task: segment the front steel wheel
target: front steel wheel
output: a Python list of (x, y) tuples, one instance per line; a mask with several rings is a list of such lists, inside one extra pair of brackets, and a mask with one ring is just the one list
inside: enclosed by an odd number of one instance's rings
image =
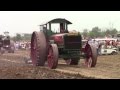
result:
[(58, 54), (59, 56), (58, 52), (58, 48), (56, 44), (51, 44), (49, 48), (48, 57), (47, 56), (48, 63), (48, 67), (52, 69), (56, 69), (58, 64)]
[(95, 67), (96, 66), (97, 58), (98, 54), (97, 56), (97, 51), (96, 47), (95, 47), (92, 45), (88, 45), (90, 44), (86, 45), (85, 50), (86, 57), (85, 60), (85, 65), (86, 63), (87, 67), (91, 68), (89, 67)]

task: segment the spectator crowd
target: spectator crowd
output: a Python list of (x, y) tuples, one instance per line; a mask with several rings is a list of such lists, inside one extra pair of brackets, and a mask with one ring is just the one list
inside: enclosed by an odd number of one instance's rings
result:
[(30, 49), (30, 42), (26, 42), (24, 41), (20, 42), (16, 41), (14, 44), (15, 50), (20, 50), (18, 49), (26, 50)]

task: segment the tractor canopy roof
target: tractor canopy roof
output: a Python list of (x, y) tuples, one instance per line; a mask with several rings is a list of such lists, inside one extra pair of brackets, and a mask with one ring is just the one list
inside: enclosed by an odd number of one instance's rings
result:
[(40, 25), (45, 25), (49, 23), (61, 23), (72, 24), (71, 22), (63, 18), (58, 18), (51, 20), (49, 22), (39, 25), (42, 26)]

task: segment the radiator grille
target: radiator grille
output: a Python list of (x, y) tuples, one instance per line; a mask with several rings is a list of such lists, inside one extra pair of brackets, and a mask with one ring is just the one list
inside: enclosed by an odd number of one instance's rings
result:
[(81, 36), (80, 35), (78, 36), (64, 36), (64, 41), (65, 49), (81, 49), (81, 43), (82, 45), (81, 40)]
[(10, 40), (4, 40), (4, 45), (10, 45)]

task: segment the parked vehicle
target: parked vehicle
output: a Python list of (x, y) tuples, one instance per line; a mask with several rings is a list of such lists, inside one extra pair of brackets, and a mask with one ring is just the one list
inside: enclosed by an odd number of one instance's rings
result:
[(106, 46), (108, 47), (106, 49), (105, 45), (102, 45), (101, 51), (101, 55), (114, 55), (118, 54), (118, 48), (110, 46)]

